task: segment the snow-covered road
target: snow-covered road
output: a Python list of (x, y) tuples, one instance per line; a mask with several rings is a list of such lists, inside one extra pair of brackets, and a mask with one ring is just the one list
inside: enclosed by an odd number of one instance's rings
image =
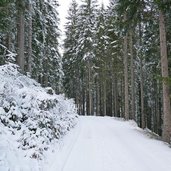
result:
[(77, 137), (70, 151), (65, 159), (65, 162), (62, 168), (62, 171), (171, 171), (171, 149), (165, 144), (163, 142), (152, 139), (143, 134), (143, 131), (135, 126), (132, 122), (127, 122), (107, 117), (80, 117), (80, 126), (75, 128), (79, 132)]

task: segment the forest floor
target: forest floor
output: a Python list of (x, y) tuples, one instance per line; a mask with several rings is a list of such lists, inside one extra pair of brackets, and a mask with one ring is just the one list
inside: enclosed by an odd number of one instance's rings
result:
[(156, 140), (145, 134), (145, 131), (137, 127), (135, 123), (132, 121), (125, 122), (125, 121), (113, 118), (105, 117), (80, 117), (79, 123), (66, 137), (63, 142), (59, 151), (51, 157), (53, 158), (51, 168), (49, 166), (48, 170), (54, 170), (56, 166), (56, 171), (127, 171), (171, 171), (171, 150), (168, 144), (158, 140)]

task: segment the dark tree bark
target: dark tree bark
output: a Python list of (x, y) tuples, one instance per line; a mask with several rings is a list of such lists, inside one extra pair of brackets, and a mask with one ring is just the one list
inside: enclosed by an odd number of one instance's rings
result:
[(169, 143), (170, 143), (171, 133), (171, 115), (170, 98), (169, 85), (167, 81), (168, 77), (169, 77), (168, 68), (168, 64), (167, 47), (166, 35), (165, 20), (164, 15), (162, 11), (160, 9), (159, 14), (159, 19), (160, 37), (160, 44), (161, 62), (161, 66), (163, 81), (162, 85), (163, 87), (163, 132), (162, 136), (163, 140)]
[(22, 0), (17, 0), (18, 15), (17, 18), (17, 57), (16, 61), (19, 66), (20, 66), (22, 71), (24, 72), (25, 58), (24, 52), (25, 42), (25, 35), (24, 37), (25, 28), (24, 30), (25, 24), (25, 16), (24, 18), (25, 11), (24, 13), (25, 6), (25, 2)]
[(129, 118), (129, 99), (128, 95), (129, 97), (128, 90), (128, 47), (127, 49), (128, 43), (128, 35), (127, 32), (124, 38), (124, 83), (125, 87), (124, 90), (125, 94), (124, 92), (125, 102), (124, 101), (125, 105), (125, 110), (124, 108), (125, 115), (125, 119), (128, 120)]
[(134, 61), (133, 46), (133, 34), (131, 29), (130, 34), (130, 48), (131, 62), (131, 112), (130, 119), (136, 120), (135, 119), (135, 87), (134, 83), (135, 85), (134, 80), (135, 82), (134, 77)]
[(29, 24), (28, 39), (28, 72), (30, 72), (31, 74), (32, 70), (32, 5), (29, 1), (28, 7), (29, 13)]

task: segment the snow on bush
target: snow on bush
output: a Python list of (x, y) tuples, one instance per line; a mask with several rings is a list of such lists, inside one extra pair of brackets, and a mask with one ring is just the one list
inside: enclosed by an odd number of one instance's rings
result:
[[(63, 95), (55, 95), (52, 89), (48, 88), (43, 88), (35, 81), (25, 76), (18, 71), (18, 67), (13, 64), (7, 64), (9, 65), (0, 66), (0, 123), (1, 129), (4, 128), (16, 140), (18, 148), (26, 151), (25, 155), (34, 158), (41, 158), (44, 150), (48, 150), (50, 144), (63, 136), (71, 128), (76, 124), (77, 117), (76, 110), (73, 100), (66, 99)], [(0, 136), (2, 134), (0, 131)]]

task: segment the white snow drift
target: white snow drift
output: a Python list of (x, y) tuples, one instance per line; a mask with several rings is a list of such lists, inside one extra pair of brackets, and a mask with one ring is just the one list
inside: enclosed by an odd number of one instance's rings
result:
[(76, 124), (77, 117), (76, 110), (73, 100), (66, 99), (63, 95), (57, 95), (53, 94), (53, 90), (49, 89), (45, 89), (40, 86), (36, 81), (25, 76), (18, 71), (18, 66), (11, 64), (7, 64), (9, 65), (0, 66), (0, 171), (17, 171), (22, 170), (24, 171), (39, 170), (38, 159), (43, 159), (44, 151), (50, 150), (51, 145), (61, 138), (71, 128)]

